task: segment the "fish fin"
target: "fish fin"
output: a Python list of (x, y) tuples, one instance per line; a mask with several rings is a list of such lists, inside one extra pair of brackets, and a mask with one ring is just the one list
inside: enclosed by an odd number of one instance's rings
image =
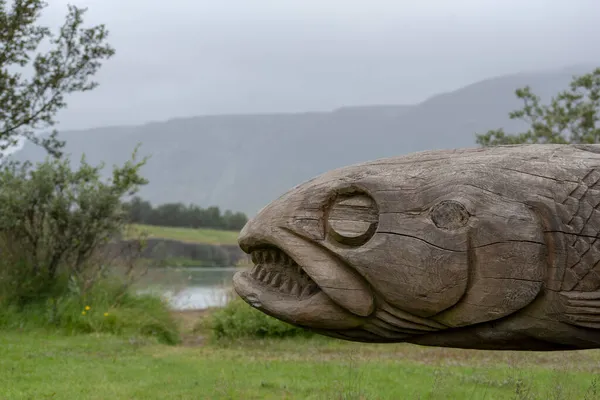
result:
[(589, 328), (600, 329), (600, 291), (586, 292), (564, 291), (559, 293), (562, 301), (563, 311), (563, 321), (569, 324)]
[(574, 249), (570, 244), (567, 237), (563, 232), (565, 226), (563, 220), (570, 218), (570, 215), (562, 204), (554, 203), (550, 203), (546, 200), (541, 198), (534, 201), (528, 202), (528, 206), (535, 210), (544, 231), (544, 239), (547, 248), (549, 273), (546, 284), (550, 290), (556, 291), (560, 290), (564, 280), (565, 268), (569, 258), (573, 258)]

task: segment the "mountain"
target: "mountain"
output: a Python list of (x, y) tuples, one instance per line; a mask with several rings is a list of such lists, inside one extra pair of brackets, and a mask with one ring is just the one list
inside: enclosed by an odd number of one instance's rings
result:
[[(593, 68), (580, 66), (566, 69), (515, 74), (488, 79), (450, 92), (436, 95), (416, 105), (383, 105), (339, 108), (330, 112), (315, 112), (280, 114), (200, 116), (134, 126), (105, 127), (80, 131), (62, 131), (59, 136), (68, 143), (66, 150), (76, 162), (84, 152), (88, 161), (94, 164), (104, 161), (107, 167), (127, 161), (137, 143), (141, 143), (140, 154), (152, 156), (141, 172), (151, 182), (139, 192), (142, 197), (156, 204), (167, 202), (195, 203), (205, 207), (212, 205), (253, 214), (266, 204), (297, 184), (328, 170), (359, 162), (424, 150), (475, 146), (475, 134), (502, 127), (510, 133), (524, 127), (522, 122), (509, 120), (507, 113), (522, 106), (514, 93), (515, 89), (528, 85), (545, 100), (567, 87), (573, 76), (589, 72)], [(13, 155), (17, 160), (41, 161), (45, 155), (41, 149), (29, 143)]]

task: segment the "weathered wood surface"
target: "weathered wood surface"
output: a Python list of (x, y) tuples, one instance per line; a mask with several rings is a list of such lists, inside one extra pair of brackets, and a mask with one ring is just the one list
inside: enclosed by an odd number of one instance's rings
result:
[(260, 211), (243, 229), (238, 240), (241, 248), (252, 255), (256, 267), (250, 271), (237, 273), (234, 280), (235, 291), (250, 304), (273, 317), (329, 335), (349, 340), (369, 342), (407, 342), (425, 345), (483, 349), (562, 350), (600, 348), (600, 145), (521, 145), (418, 153), (345, 167), (324, 174), (293, 188)]

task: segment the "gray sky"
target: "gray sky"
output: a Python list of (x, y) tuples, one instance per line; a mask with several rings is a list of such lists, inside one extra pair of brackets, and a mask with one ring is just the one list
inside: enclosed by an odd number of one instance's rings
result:
[(488, 77), (527, 70), (557, 68), (574, 64), (599, 62), (600, 4), (599, 0), (420, 0), (197, 0), (52, 0), (43, 19), (46, 24), (56, 27), (62, 23), (68, 2), (89, 7), (86, 24), (104, 23), (110, 31), (110, 41), (117, 51), (116, 56), (103, 66), (97, 77), (101, 84), (96, 90), (69, 98), (69, 108), (60, 114), (60, 130), (108, 125), (140, 123), (176, 117), (209, 114), (325, 110), (347, 105), (415, 103), (439, 92), (451, 90)]

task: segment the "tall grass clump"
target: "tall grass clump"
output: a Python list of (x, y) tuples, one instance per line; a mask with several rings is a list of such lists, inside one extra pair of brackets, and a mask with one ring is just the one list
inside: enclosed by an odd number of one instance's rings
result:
[(214, 340), (225, 339), (260, 338), (308, 337), (313, 335), (313, 333), (305, 329), (294, 326), (267, 315), (251, 307), (238, 296), (233, 295), (225, 306), (212, 313), (203, 324), (203, 327), (209, 329)]
[(166, 304), (156, 297), (136, 295), (129, 289), (139, 268), (136, 253), (142, 245), (133, 246), (118, 254), (111, 250), (110, 242), (127, 227), (127, 214), (123, 205), (123, 198), (136, 192), (139, 186), (148, 182), (139, 175), (139, 169), (145, 161), (135, 163), (135, 152), (132, 160), (113, 169), (112, 178), (103, 181), (100, 174), (102, 166), (92, 167), (82, 157), (79, 169), (72, 169), (68, 158), (50, 158), (34, 166), (30, 164), (7, 163), (0, 167), (0, 329), (57, 329), (70, 334), (100, 332), (154, 336), (164, 343), (174, 343), (178, 341), (177, 329)]

